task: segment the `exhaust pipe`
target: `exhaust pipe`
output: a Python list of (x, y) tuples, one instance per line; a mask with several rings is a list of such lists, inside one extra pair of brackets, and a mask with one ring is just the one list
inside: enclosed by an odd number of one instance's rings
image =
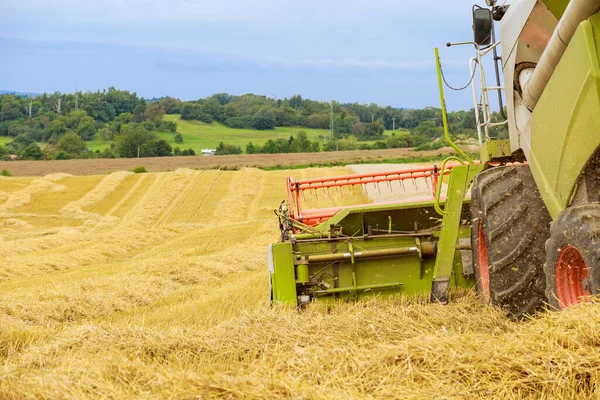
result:
[(600, 0), (571, 0), (550, 39), (538, 63), (533, 72), (530, 71), (525, 74), (521, 73), (523, 80), (521, 84), (524, 103), (531, 112), (534, 109), (557, 65), (564, 53), (576, 30), (580, 23), (595, 14), (600, 10)]

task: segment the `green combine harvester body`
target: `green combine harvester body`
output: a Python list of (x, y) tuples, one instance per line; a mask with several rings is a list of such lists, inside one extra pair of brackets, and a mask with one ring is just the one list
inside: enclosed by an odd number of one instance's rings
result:
[[(556, 68), (533, 112), (532, 122), (530, 166), (546, 205), (553, 218), (557, 218), (560, 212), (570, 206), (582, 173), (597, 151), (600, 143), (600, 14), (596, 14), (579, 25), (563, 57)], [(596, 169), (588, 173), (598, 173)]]
[[(450, 289), (476, 287), (483, 301), (505, 308), (510, 317), (519, 318), (549, 306), (559, 309), (584, 301), (600, 291), (600, 0), (519, 0), (508, 6), (487, 0), (489, 8), (473, 6), (474, 41), (450, 43), (446, 46), (471, 45), (477, 53), (469, 62), (469, 71), (482, 92), (477, 99), (474, 81), (472, 87), (480, 149), (480, 161), (471, 160), (450, 138), (443, 91), (443, 75), (439, 52), (435, 49), (445, 140), (458, 152), (437, 167), (413, 170), (298, 181), (287, 179), (288, 199), (278, 210), (281, 241), (268, 247), (272, 302), (304, 306), (314, 299), (331, 301), (397, 293), (409, 295), (429, 294), (431, 301), (447, 303)], [(407, 179), (425, 179), (435, 190), (429, 200), (306, 211), (301, 209), (301, 194), (305, 191), (372, 184), (400, 182)], [(495, 91), (498, 95), (499, 109), (505, 120), (493, 122), (489, 97)], [(487, 85), (484, 56), (491, 58), (496, 72), (496, 86)], [(499, 138), (494, 132), (499, 126), (508, 126), (508, 139)], [(499, 21), (501, 38), (496, 42), (493, 20)], [(445, 197), (442, 190), (443, 182), (448, 182)]]
[[(314, 298), (327, 299), (355, 299), (365, 295), (394, 293), (399, 291), (406, 294), (415, 295), (429, 293), (434, 276), (436, 247), (440, 234), (437, 215), (432, 202), (422, 202), (410, 204), (361, 207), (344, 209), (325, 222), (317, 226), (314, 232), (294, 235), (292, 239), (270, 246), (273, 261), (272, 278), (273, 301), (291, 304), (302, 303)], [(451, 271), (453, 278), (450, 282), (452, 287), (469, 287), (474, 285), (471, 257), (468, 250), (457, 250), (452, 255)], [(465, 227), (458, 232), (459, 238), (470, 241), (470, 229), (465, 222)], [(464, 214), (468, 219), (469, 211), (468, 202), (464, 206)]]

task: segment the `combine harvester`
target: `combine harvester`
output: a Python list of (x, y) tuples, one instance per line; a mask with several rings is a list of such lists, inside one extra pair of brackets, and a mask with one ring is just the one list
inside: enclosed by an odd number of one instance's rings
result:
[[(547, 304), (556, 309), (565, 308), (600, 293), (600, 0), (519, 0), (508, 6), (487, 0), (488, 8), (473, 6), (474, 41), (447, 44), (447, 46), (471, 45), (476, 53), (468, 65), (471, 79), (478, 68), (480, 100), (472, 83), (481, 161), (475, 162), (450, 140), (442, 84), (443, 76), (437, 48), (436, 57), (445, 139), (458, 152), (437, 167), (317, 179), (287, 180), (288, 199), (277, 210), (282, 241), (268, 246), (272, 302), (304, 306), (314, 299), (350, 299), (372, 294), (402, 293), (408, 295), (429, 293), (432, 302), (447, 303), (451, 288), (475, 286), (484, 301), (504, 308), (513, 319), (533, 313)], [(413, 180), (425, 180), (432, 186), (432, 197), (412, 201), (312, 210), (302, 209), (303, 192), (376, 184), (397, 186)], [(506, 99), (506, 121), (492, 123), (489, 98), (493, 91), (497, 91), (500, 109), (504, 115), (502, 90)], [(496, 75), (496, 86), (487, 86), (483, 60), (491, 55)], [(509, 140), (499, 139), (492, 134), (495, 126), (508, 124)], [(493, 20), (499, 21), (501, 34), (498, 42), (495, 38)], [(443, 198), (441, 187), (444, 180), (448, 182), (447, 195)], [(501, 83), (499, 60), (503, 71), (504, 87)]]

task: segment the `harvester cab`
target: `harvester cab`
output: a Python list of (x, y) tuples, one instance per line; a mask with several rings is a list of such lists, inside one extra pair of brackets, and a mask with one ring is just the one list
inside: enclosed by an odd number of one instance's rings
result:
[[(488, 0), (487, 7), (473, 6), (473, 41), (447, 43), (447, 47), (469, 45), (476, 51), (468, 66), (479, 146), (479, 162), (469, 157), (450, 137), (443, 90), (445, 81), (437, 47), (435, 51), (444, 136), (457, 153), (436, 166), (384, 172), (309, 179), (286, 179), (288, 197), (276, 212), (281, 232), (281, 242), (269, 245), (271, 301), (302, 306), (313, 300), (353, 299), (372, 294), (428, 295), (431, 301), (447, 303), (450, 289), (475, 286), (483, 301), (503, 307), (514, 319), (535, 312), (548, 303), (555, 308), (565, 308), (600, 292), (600, 69), (600, 0), (518, 0), (509, 6)], [(431, 195), (426, 198), (320, 209), (303, 209), (305, 194), (333, 190), (368, 190), (369, 185), (403, 186), (409, 180), (421, 180), (431, 186)], [(487, 56), (494, 68), (495, 83), (488, 87), (484, 62)], [(498, 100), (498, 113), (492, 113), (489, 98), (495, 94)], [(507, 127), (508, 135), (496, 134), (503, 127)], [(496, 40), (495, 25), (499, 25), (500, 40)]]

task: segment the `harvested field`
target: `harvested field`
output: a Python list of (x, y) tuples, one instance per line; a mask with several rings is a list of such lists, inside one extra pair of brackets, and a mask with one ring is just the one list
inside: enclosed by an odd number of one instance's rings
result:
[[(273, 211), (285, 196), (284, 179), (290, 172), (245, 168), (239, 171), (198, 171), (184, 168), (169, 172), (138, 174), (123, 172), (83, 177), (57, 173), (39, 178), (0, 178), (0, 399), (121, 398), (321, 398), (597, 398), (600, 375), (600, 307), (590, 303), (521, 323), (509, 322), (500, 310), (480, 305), (473, 294), (457, 295), (448, 306), (427, 304), (423, 299), (371, 299), (360, 303), (314, 304), (306, 311), (268, 307), (266, 246), (279, 236)], [(333, 199), (314, 200), (310, 207), (369, 202), (364, 195), (341, 197), (332, 192)], [(294, 170), (293, 175), (299, 178), (350, 173), (344, 168)]]
[[(7, 169), (15, 176), (41, 176), (54, 173), (67, 173), (75, 175), (91, 175), (104, 174), (124, 170), (130, 170), (141, 165), (146, 167), (150, 172), (172, 171), (178, 168), (209, 169), (226, 169), (231, 170), (246, 167), (260, 168), (277, 167), (286, 167), (302, 165), (335, 163), (339, 162), (349, 164), (353, 163), (404, 158), (442, 157), (442, 155), (454, 152), (449, 147), (438, 150), (417, 152), (410, 149), (395, 149), (360, 151), (321, 152), (317, 153), (230, 155), (225, 156), (165, 157), (118, 159), (62, 160), (48, 161), (0, 161), (0, 170)], [(468, 151), (478, 150), (467, 146)]]

